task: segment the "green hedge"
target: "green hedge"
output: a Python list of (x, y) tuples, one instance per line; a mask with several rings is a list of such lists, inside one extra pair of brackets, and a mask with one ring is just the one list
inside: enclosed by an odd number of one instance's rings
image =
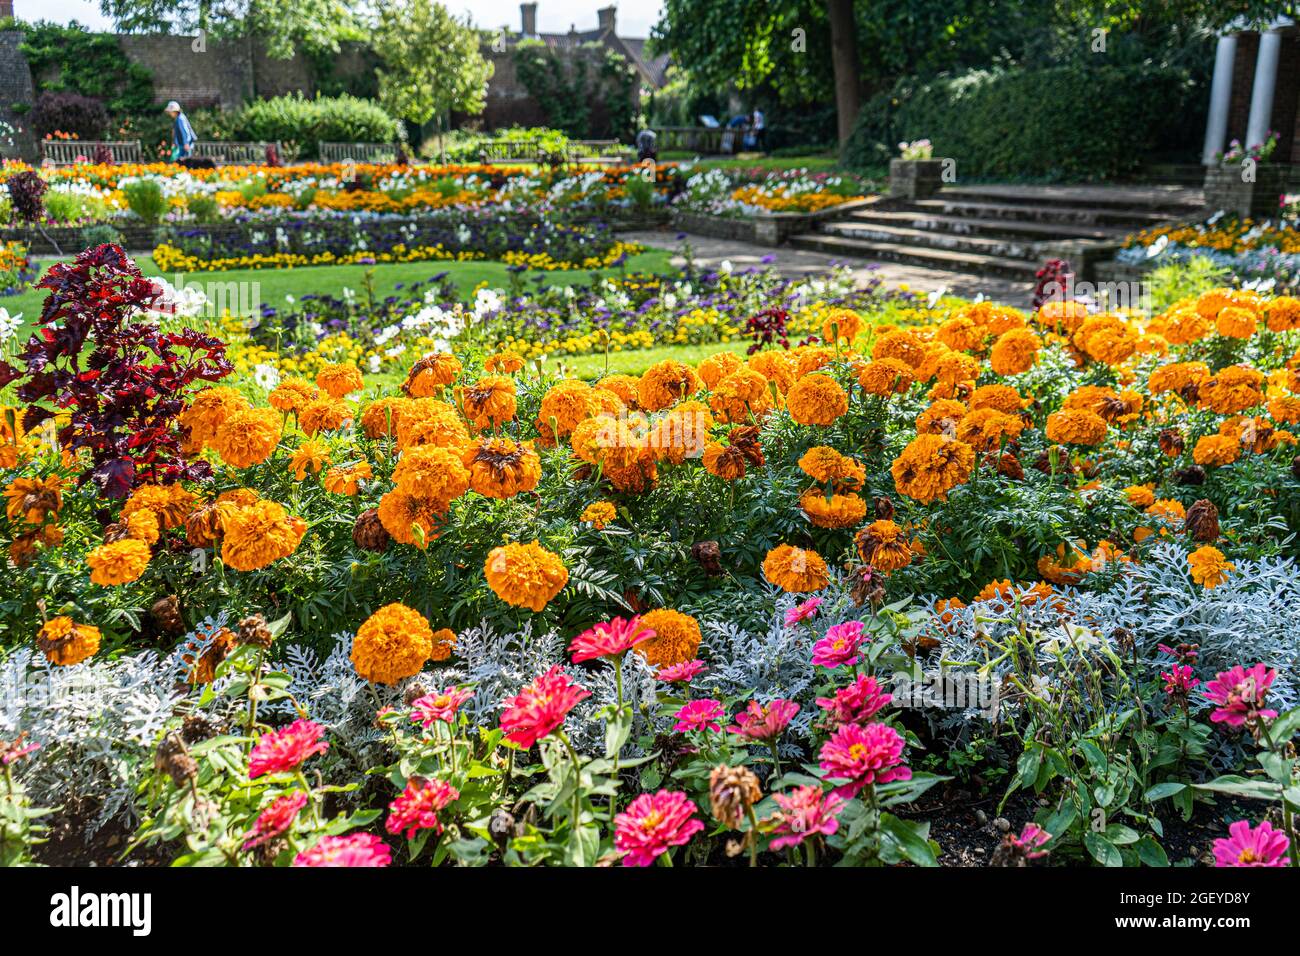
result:
[(254, 101), (243, 107), (229, 122), (230, 133), (237, 140), (282, 142), (289, 157), (314, 157), (320, 141), (335, 142), (391, 143), (398, 141), (400, 124), (374, 102), (347, 95), (309, 99), (298, 94)]
[(869, 168), (896, 155), (899, 142), (930, 138), (937, 156), (956, 158), (958, 177), (1076, 181), (1106, 179), (1135, 171), (1147, 156), (1182, 141), (1188, 123), (1203, 129), (1204, 114), (1201, 91), (1183, 70), (1158, 67), (1069, 66), (1036, 70), (980, 71), (918, 83), (907, 79), (864, 105), (842, 159), (849, 168)]

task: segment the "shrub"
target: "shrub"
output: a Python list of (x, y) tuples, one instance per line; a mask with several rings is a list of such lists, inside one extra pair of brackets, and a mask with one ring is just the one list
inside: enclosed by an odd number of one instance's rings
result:
[(1178, 138), (1179, 125), (1198, 122), (1196, 91), (1184, 70), (1164, 67), (1062, 67), (1004, 72), (977, 71), (922, 83), (908, 77), (864, 105), (842, 160), (852, 168), (865, 169), (893, 157), (898, 141), (932, 138), (936, 155), (957, 160), (958, 176), (1053, 180), (1098, 180), (1134, 171), (1154, 148)]
[(28, 170), (10, 177), (6, 183), (8, 190), (12, 212), (15, 218), (26, 223), (37, 223), (43, 218), (45, 211), (44, 196), (49, 186), (36, 172)]
[(103, 138), (109, 122), (107, 110), (101, 100), (71, 92), (44, 92), (38, 97), (30, 115), (31, 126), (40, 137), (45, 138), (56, 132), (74, 134), (78, 139), (91, 140)]
[(131, 211), (147, 223), (153, 224), (160, 221), (168, 208), (168, 201), (160, 184), (154, 179), (141, 178), (125, 182), (120, 187)]
[(284, 144), (286, 154), (315, 156), (321, 141), (346, 142), (391, 143), (399, 138), (399, 124), (374, 102), (347, 95), (307, 99), (298, 94), (256, 101), (243, 108), (231, 121), (231, 128), (237, 140), (278, 141)]
[(198, 221), (202, 223), (210, 223), (219, 220), (219, 205), (215, 197), (204, 194), (195, 194), (187, 197), (186, 203), (188, 211)]

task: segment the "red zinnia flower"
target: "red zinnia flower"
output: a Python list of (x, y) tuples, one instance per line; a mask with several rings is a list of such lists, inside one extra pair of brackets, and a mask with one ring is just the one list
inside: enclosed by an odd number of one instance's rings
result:
[(442, 780), (426, 781), (412, 778), (403, 792), (389, 806), (390, 811), (386, 826), (389, 833), (396, 834), (404, 832), (409, 841), (419, 829), (432, 829), (440, 834), (443, 828), (437, 813), (459, 798), (459, 791), (453, 786)]
[(1263, 821), (1258, 828), (1252, 829), (1248, 821), (1240, 820), (1229, 825), (1229, 837), (1216, 839), (1212, 845), (1217, 867), (1281, 867), (1286, 865), (1286, 856), (1290, 842), (1284, 832), (1276, 829), (1267, 821)]
[(265, 844), (287, 832), (292, 826), (302, 808), (308, 802), (308, 794), (299, 790), (275, 799), (259, 816), (252, 831), (245, 835), (244, 852)]
[(720, 733), (721, 727), (717, 720), (725, 714), (722, 705), (718, 700), (705, 698), (691, 701), (678, 710), (676, 714), (677, 722), (673, 729), (679, 732), (693, 730), (699, 731), (708, 730)]
[(656, 632), (642, 625), (641, 618), (637, 616), (629, 620), (619, 617), (594, 626), (573, 639), (569, 647), (575, 664), (601, 657), (613, 657), (621, 655), (636, 645), (655, 636)]
[(324, 728), (311, 721), (300, 719), (281, 730), (269, 732), (261, 736), (251, 751), (249, 767), (249, 778), (254, 779), (265, 774), (292, 771), (313, 755), (326, 752), (330, 744), (319, 739), (324, 735)]
[(572, 683), (559, 665), (553, 665), (551, 669), (523, 688), (517, 696), (507, 699), (500, 723), (507, 739), (526, 749), (561, 726), (568, 714), (576, 704), (590, 695), (588, 691)]
[(615, 846), (626, 853), (622, 861), (625, 866), (649, 866), (671, 847), (687, 844), (693, 835), (704, 828), (704, 824), (695, 818), (696, 806), (685, 793), (661, 790), (654, 794), (642, 794), (629, 805), (626, 812), (618, 814), (615, 819)]
[(378, 836), (367, 833), (355, 833), (341, 836), (323, 836), (313, 847), (298, 854), (293, 863), (294, 867), (385, 867), (391, 864), (391, 850)]

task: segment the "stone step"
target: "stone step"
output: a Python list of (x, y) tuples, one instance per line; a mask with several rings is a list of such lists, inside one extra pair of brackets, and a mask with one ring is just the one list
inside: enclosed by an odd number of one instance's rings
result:
[(1065, 228), (1078, 227), (1113, 227), (1134, 230), (1145, 228), (1177, 218), (1170, 213), (1119, 208), (1074, 206), (1046, 204), (996, 202), (947, 196), (946, 191), (937, 198), (913, 201), (910, 208), (932, 213), (970, 219), (999, 219), (1048, 223)]
[(1035, 259), (1034, 239), (981, 236), (952, 231), (914, 228), (854, 220), (824, 223), (819, 230), (824, 234), (871, 242), (880, 242), (972, 253), (979, 255), (1020, 259)]
[(1131, 231), (1123, 227), (1100, 227), (1065, 225), (1013, 219), (981, 218), (970, 218), (907, 210), (878, 210), (865, 209), (853, 213), (842, 222), (858, 222), (950, 233), (1007, 237), (1019, 237), (1032, 241), (1049, 241), (1058, 239), (1123, 240)]
[(889, 242), (868, 241), (829, 233), (808, 233), (792, 237), (790, 242), (793, 247), (834, 255), (838, 258), (896, 262), (934, 269), (1032, 282), (1041, 264), (1023, 259), (1015, 259), (977, 253)]
[(1022, 186), (1007, 184), (968, 185), (943, 188), (937, 198), (965, 202), (976, 202), (1044, 208), (1063, 207), (1072, 210), (1079, 208), (1153, 214), (1174, 218), (1193, 212), (1204, 205), (1204, 196), (1200, 189), (1174, 184), (1163, 185), (1107, 186)]

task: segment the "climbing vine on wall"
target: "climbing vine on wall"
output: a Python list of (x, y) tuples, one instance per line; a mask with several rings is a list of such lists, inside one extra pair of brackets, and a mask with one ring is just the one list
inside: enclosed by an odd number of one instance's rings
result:
[(29, 63), (37, 92), (51, 91), (56, 92), (70, 91), (102, 100), (112, 116), (137, 115), (156, 112), (151, 72), (127, 59), (113, 34), (92, 34), (81, 28), (42, 23), (22, 25), (24, 37), (21, 49)]
[(626, 138), (631, 136), (638, 111), (637, 75), (625, 58), (600, 44), (594, 43), (583, 44), (574, 55), (560, 55), (540, 41), (530, 40), (519, 43), (514, 50), (513, 58), (519, 80), (545, 112), (548, 125), (576, 138)]

